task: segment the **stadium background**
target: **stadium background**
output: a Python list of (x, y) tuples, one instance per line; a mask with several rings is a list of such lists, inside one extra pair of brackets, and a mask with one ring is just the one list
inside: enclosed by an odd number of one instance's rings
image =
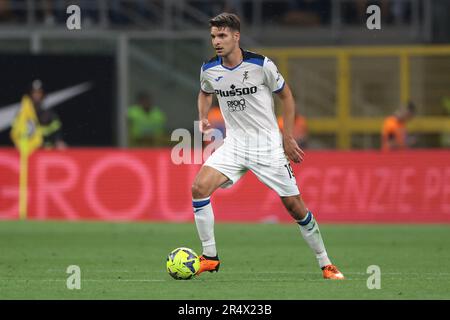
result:
[[(243, 46), (267, 55), (275, 60), (296, 95), (298, 111), (306, 117), (309, 130), (307, 160), (302, 166), (293, 166), (304, 193), (329, 221), (390, 221), (401, 221), (400, 216), (411, 208), (407, 220), (427, 221), (417, 206), (434, 217), (429, 221), (450, 221), (449, 153), (430, 151), (449, 148), (450, 115), (444, 104), (450, 99), (450, 65), (449, 26), (442, 7), (448, 6), (447, 1), (403, 1), (379, 2), (382, 9), (382, 30), (366, 29), (367, 14), (358, 12), (357, 1), (285, 1), (77, 1), (82, 10), (82, 30), (66, 30), (68, 1), (3, 1), (0, 67), (2, 71), (0, 105), (7, 106), (17, 103), (34, 78), (42, 78), (47, 94), (85, 82), (93, 83), (92, 89), (54, 107), (63, 121), (64, 138), (72, 151), (38, 154), (30, 160), (34, 166), (42, 156), (61, 168), (52, 181), (41, 169), (31, 171), (30, 216), (64, 218), (66, 209), (74, 211), (73, 216), (96, 218), (101, 206), (110, 218), (124, 219), (139, 216), (165, 219), (164, 211), (179, 212), (179, 220), (191, 219), (189, 204), (189, 184), (195, 171), (188, 165), (175, 166), (168, 160), (165, 176), (153, 176), (129, 167), (129, 163), (137, 163), (152, 173), (167, 157), (167, 151), (163, 150), (136, 157), (134, 151), (114, 153), (111, 149), (97, 158), (132, 176), (131, 180), (101, 172), (98, 177), (109, 176), (108, 187), (96, 186), (102, 197), (96, 205), (89, 204), (81, 180), (89, 181), (90, 177), (81, 175), (79, 182), (70, 183), (67, 158), (74, 163), (81, 162), (76, 172), (96, 166), (94, 159), (82, 160), (86, 151), (74, 151), (84, 147), (127, 147), (127, 107), (133, 103), (137, 93), (144, 90), (151, 93), (155, 102), (167, 114), (167, 140), (174, 129), (185, 128), (192, 132), (197, 115), (196, 107), (199, 67), (212, 54), (206, 21), (213, 13), (229, 9), (243, 16)], [(417, 105), (418, 115), (407, 127), (416, 140), (415, 149), (427, 149), (427, 153), (396, 154), (379, 156), (382, 120), (410, 99)], [(16, 195), (13, 191), (18, 175), (14, 152), (2, 148), (2, 200), (0, 204), (0, 217), (14, 218)], [(246, 213), (254, 196), (239, 197), (239, 187), (223, 193), (240, 200), (243, 209), (234, 208), (231, 200), (217, 209), (219, 217), (252, 220)], [(330, 205), (341, 195), (363, 187), (364, 181), (370, 185), (373, 200), (364, 201), (348, 198), (346, 207)], [(270, 205), (260, 204), (253, 212), (264, 212), (260, 219), (283, 219), (283, 208), (272, 203), (276, 201), (269, 191)], [(0, 141), (4, 148), (12, 146), (7, 119), (3, 116)], [(153, 195), (140, 207), (133, 204), (149, 191), (139, 191), (147, 179)], [(169, 197), (174, 191), (187, 205), (180, 205)], [(43, 208), (51, 208), (48, 213), (38, 212), (35, 202), (41, 200)], [(266, 187), (255, 184), (248, 194), (257, 194)], [(40, 194), (44, 188), (49, 195), (60, 194), (60, 201)], [(344, 150), (365, 150), (351, 155), (338, 153)], [(422, 203), (409, 206), (410, 199), (423, 199)], [(72, 208), (79, 200), (85, 205), (78, 210)], [(371, 202), (387, 202), (387, 207), (381, 205), (369, 206)], [(156, 205), (155, 201), (168, 202), (168, 207)], [(316, 162), (315, 157), (332, 160)], [(303, 14), (302, 18), (295, 18), (294, 13)], [(419, 166), (427, 158), (425, 169)], [(365, 171), (373, 180), (363, 177)], [(302, 174), (302, 168), (311, 174)], [(322, 175), (313, 174), (318, 169)], [(58, 191), (58, 185), (66, 186)]]
[[(127, 110), (139, 91), (148, 91), (168, 117), (167, 135), (179, 127), (193, 132), (197, 114), (196, 101), (199, 88), (199, 72), (201, 63), (213, 55), (207, 25), (208, 18), (224, 10), (238, 13), (242, 18), (242, 46), (269, 56), (276, 62), (296, 96), (298, 110), (308, 121), (309, 137), (305, 163), (293, 166), (305, 199), (320, 222), (330, 229), (337, 223), (394, 223), (398, 224), (443, 223), (437, 242), (444, 244), (449, 241), (448, 224), (450, 220), (450, 76), (450, 2), (442, 0), (361, 1), (357, 0), (277, 1), (255, 0), (236, 1), (70, 0), (0, 0), (0, 190), (0, 218), (5, 229), (3, 244), (21, 247), (20, 235), (37, 229), (55, 235), (58, 225), (8, 224), (18, 219), (19, 156), (9, 137), (11, 111), (36, 77), (43, 80), (46, 92), (51, 93), (87, 82), (93, 84), (91, 89), (54, 107), (62, 119), (67, 150), (39, 150), (30, 157), (28, 216), (29, 220), (89, 220), (150, 222), (157, 231), (160, 222), (188, 222), (190, 227), (181, 232), (191, 246), (198, 246), (192, 222), (190, 187), (199, 165), (174, 165), (170, 158), (172, 141), (161, 147), (132, 148), (128, 145)], [(217, 222), (289, 222), (290, 218), (274, 193), (263, 185), (250, 172), (232, 189), (219, 191), (213, 196)], [(380, 150), (380, 134), (383, 119), (411, 99), (417, 106), (419, 115), (407, 126), (417, 143), (409, 150), (385, 153)], [(382, 9), (382, 30), (367, 30), (366, 25), (367, 14), (359, 8), (378, 3)], [(82, 11), (82, 30), (67, 31), (65, 10), (69, 4), (79, 4)], [(421, 229), (411, 226), (410, 250), (421, 240)], [(160, 243), (162, 254), (170, 248)], [(18, 293), (6, 297), (29, 297)], [(81, 224), (87, 230), (97, 227)], [(449, 295), (435, 293), (438, 299)], [(340, 231), (351, 235), (351, 228)], [(384, 229), (383, 236), (393, 235)], [(73, 231), (71, 224), (63, 227)], [(167, 242), (177, 245), (171, 237)]]

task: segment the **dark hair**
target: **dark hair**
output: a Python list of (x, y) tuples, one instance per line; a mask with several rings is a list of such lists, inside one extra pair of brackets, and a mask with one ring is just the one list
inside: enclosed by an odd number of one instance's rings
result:
[(227, 27), (231, 29), (232, 30), (241, 32), (240, 31), (240, 20), (238, 16), (236, 14), (223, 12), (225, 13), (220, 14), (209, 20), (209, 26), (212, 27), (223, 28)]

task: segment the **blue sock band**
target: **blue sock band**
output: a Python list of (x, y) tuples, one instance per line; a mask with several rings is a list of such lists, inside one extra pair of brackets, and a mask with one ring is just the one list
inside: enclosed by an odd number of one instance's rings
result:
[(208, 199), (197, 200), (193, 200), (193, 207), (196, 208), (200, 208), (205, 206), (209, 204), (210, 202), (210, 198), (206, 198)]
[(308, 211), (306, 216), (303, 220), (299, 221), (297, 221), (298, 224), (302, 226), (304, 226), (308, 224), (311, 220), (313, 216), (311, 212), (309, 211)]

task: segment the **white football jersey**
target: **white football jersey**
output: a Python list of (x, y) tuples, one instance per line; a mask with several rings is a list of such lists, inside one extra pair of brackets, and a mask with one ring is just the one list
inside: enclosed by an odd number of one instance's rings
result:
[(273, 150), (274, 146), (281, 146), (282, 140), (274, 110), (274, 102), (272, 94), (280, 92), (284, 88), (285, 82), (273, 61), (264, 56), (251, 52), (242, 50), (243, 56), (243, 62), (232, 69), (222, 65), (221, 57), (216, 56), (204, 64), (201, 69), (200, 82), (202, 91), (209, 94), (216, 94), (225, 123), (226, 131), (226, 142), (236, 144), (240, 149), (266, 151)]

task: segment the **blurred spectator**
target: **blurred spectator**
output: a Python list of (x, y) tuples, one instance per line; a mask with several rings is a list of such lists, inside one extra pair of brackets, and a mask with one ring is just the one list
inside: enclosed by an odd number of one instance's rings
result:
[(291, 25), (316, 26), (326, 24), (330, 22), (331, 2), (328, 0), (290, 0), (288, 3), (288, 10), (284, 18), (284, 23)]
[(406, 107), (404, 107), (396, 112), (394, 115), (387, 117), (384, 121), (382, 131), (382, 150), (386, 151), (393, 150), (404, 149), (409, 147), (413, 142), (408, 139), (407, 132), (405, 126), (415, 115), (415, 105), (411, 102), (409, 102)]
[(43, 136), (43, 148), (51, 148), (62, 149), (66, 148), (66, 144), (63, 140), (62, 129), (62, 123), (57, 114), (49, 109), (43, 108), (43, 104), (45, 96), (45, 93), (42, 81), (38, 79), (32, 82), (30, 93), (30, 97), (32, 101), (42, 130)]
[(223, 12), (228, 12), (237, 14), (238, 16), (244, 18), (245, 20), (243, 21), (247, 21), (248, 17), (248, 15), (246, 15), (244, 10), (242, 1), (236, 0), (225, 0), (223, 10), (220, 11)]
[(409, 18), (410, 20), (411, 10), (411, 4), (409, 1), (399, 0), (392, 0), (391, 2), (390, 13), (392, 14), (393, 20), (395, 24), (402, 24), (406, 23)]
[(0, 22), (9, 22), (15, 19), (14, 18), (10, 0), (0, 0)]
[(110, 14), (110, 18), (112, 23), (115, 24), (123, 25), (131, 23), (130, 19), (128, 18), (126, 14), (124, 14), (128, 9), (126, 4), (125, 4), (120, 0), (110, 0), (109, 5)]
[[(225, 2), (224, 4), (222, 1), (203, 1), (191, 0), (187, 0), (186, 3), (191, 7), (201, 12), (207, 16), (211, 17), (215, 16), (218, 12), (222, 12), (226, 8), (230, 10), (232, 10), (235, 8), (230, 8), (230, 6), (231, 5)], [(233, 6), (232, 2), (231, 6)]]
[(160, 17), (154, 15), (149, 8), (149, 4), (159, 7), (163, 7), (164, 4), (159, 1), (151, 0), (139, 0), (129, 1), (119, 0), (108, 0), (108, 4), (110, 11), (110, 18), (112, 23), (120, 25), (130, 25), (136, 22), (142, 23), (145, 19), (150, 21), (159, 19)]
[(44, 24), (50, 26), (55, 24), (56, 23), (54, 14), (53, 5), (53, 0), (42, 0), (43, 4), (42, 2), (43, 20)]
[[(296, 111), (293, 130), (293, 136), (300, 148), (306, 148), (307, 146), (308, 133), (307, 126), (306, 117), (302, 116)], [(281, 131), (283, 131), (284, 125), (283, 119), (282, 115), (281, 115), (277, 117), (278, 125)]]
[(153, 103), (151, 95), (145, 92), (138, 93), (136, 104), (129, 107), (128, 111), (129, 133), (129, 146), (134, 147), (157, 146), (163, 145), (169, 140), (166, 136), (166, 115), (156, 106)]

